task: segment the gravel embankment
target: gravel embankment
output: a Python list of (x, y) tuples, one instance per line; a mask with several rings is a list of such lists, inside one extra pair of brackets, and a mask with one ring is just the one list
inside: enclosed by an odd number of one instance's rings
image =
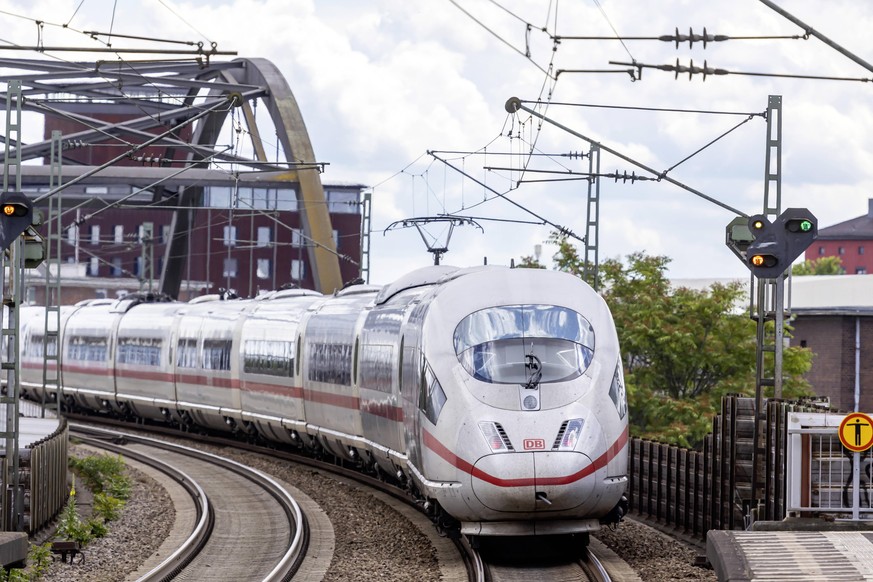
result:
[[(335, 554), (324, 579), (328, 582), (347, 582), (380, 580), (436, 582), (441, 579), (435, 552), (427, 538), (417, 527), (389, 506), (354, 487), (308, 468), (295, 466), (259, 455), (241, 452), (230, 453), (225, 449), (186, 442), (190, 445), (227, 455), (287, 482), (303, 491), (321, 506), (332, 522), (336, 538)], [(134, 483), (132, 495), (121, 518), (110, 525), (109, 535), (87, 545), (85, 564), (54, 563), (48, 575), (42, 579), (48, 582), (120, 582), (158, 547), (171, 527), (174, 515), (168, 495), (162, 486), (149, 477), (129, 468)], [(601, 531), (595, 536), (629, 563), (645, 582), (676, 581), (689, 582), (717, 580), (713, 571), (694, 566), (696, 551), (647, 526), (626, 519), (618, 529)]]
[(615, 530), (605, 529), (594, 536), (605, 544), (629, 564), (645, 582), (677, 581), (686, 582), (717, 582), (717, 576), (713, 570), (696, 566), (695, 559), (700, 552), (650, 527), (634, 521), (626, 519)]
[[(172, 526), (175, 518), (175, 512), (165, 488), (150, 477), (128, 466), (127, 470), (132, 482), (131, 495), (120, 518), (109, 523), (109, 533), (106, 537), (93, 540), (85, 547), (83, 564), (77, 559), (71, 564), (55, 560), (43, 580), (49, 582), (120, 582), (159, 547)], [(77, 479), (77, 495), (82, 501), (90, 497), (82, 483)], [(86, 519), (89, 508), (85, 506), (80, 509), (80, 516)], [(71, 447), (71, 454), (75, 454), (77, 447)], [(47, 537), (45, 531), (41, 537)]]

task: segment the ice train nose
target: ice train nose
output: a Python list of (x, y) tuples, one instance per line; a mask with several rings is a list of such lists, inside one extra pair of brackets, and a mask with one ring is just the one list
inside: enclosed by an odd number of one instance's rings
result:
[(483, 457), (474, 465), (472, 487), (475, 496), (485, 506), (496, 511), (515, 512), (560, 511), (574, 508), (584, 503), (594, 494), (595, 479), (586, 477), (590, 472), (591, 460), (587, 455), (577, 452), (529, 452), (519, 453), (493, 454)]

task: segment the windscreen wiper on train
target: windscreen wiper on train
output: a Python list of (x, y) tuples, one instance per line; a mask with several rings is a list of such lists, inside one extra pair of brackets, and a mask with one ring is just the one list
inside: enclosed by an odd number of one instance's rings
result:
[(527, 389), (537, 389), (542, 377), (541, 362), (538, 357), (532, 353), (525, 356), (525, 368), (529, 369), (531, 372), (530, 376), (524, 386)]

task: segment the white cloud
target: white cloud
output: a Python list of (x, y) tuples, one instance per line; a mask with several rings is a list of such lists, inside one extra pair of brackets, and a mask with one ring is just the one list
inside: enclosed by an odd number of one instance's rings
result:
[[(727, 111), (764, 112), (769, 95), (783, 95), (783, 206), (809, 206), (825, 226), (865, 213), (873, 190), (873, 143), (868, 83), (770, 78), (738, 74), (752, 72), (873, 78), (873, 73), (816, 40), (740, 40), (688, 47), (660, 41), (563, 40), (557, 45), (540, 29), (547, 27), (563, 36), (611, 36), (613, 27), (624, 35), (652, 36), (693, 31), (734, 36), (799, 34), (803, 31), (759, 2), (675, 0), (656, 3), (622, 0), (593, 3), (457, 0), (458, 4), (481, 21), (479, 25), (448, 1), (257, 0), (126, 2), (118, 8), (112, 1), (10, 0), (3, 10), (46, 21), (42, 38), (46, 45), (96, 44), (85, 35), (53, 24), (70, 23), (72, 29), (217, 42), (221, 50), (237, 50), (241, 57), (266, 57), (279, 67), (297, 98), (319, 160), (329, 163), (325, 178), (373, 185), (372, 281), (384, 282), (431, 259), (414, 229), (381, 234), (390, 223), (409, 216), (460, 210), (466, 215), (538, 222), (534, 217), (424, 154), (428, 150), (473, 151), (488, 146), (488, 156), (450, 156), (454, 165), (541, 216), (582, 236), (586, 226), (586, 182), (526, 182), (510, 192), (518, 173), (482, 170), (482, 165), (518, 167), (520, 160), (499, 153), (527, 151), (535, 141), (537, 153), (565, 154), (553, 161), (538, 155), (529, 166), (587, 172), (588, 160), (565, 155), (588, 151), (588, 143), (559, 128), (520, 116), (506, 126), (505, 99), (548, 99), (551, 89), (556, 102)], [(724, 228), (734, 214), (664, 181), (627, 183), (601, 181), (600, 257), (615, 257), (639, 250), (672, 256), (671, 273), (691, 277), (744, 276), (746, 270), (724, 245)], [(547, 116), (659, 171), (669, 168), (743, 120), (736, 117), (552, 105)], [(669, 176), (747, 213), (760, 212), (763, 200), (765, 123), (758, 116), (670, 172)], [(456, 228), (445, 261), (460, 264), (505, 263), (533, 253), (533, 245), (545, 241), (553, 227), (482, 220), (484, 231)], [(827, 3), (798, 0), (779, 4), (864, 59), (873, 18), (873, 4), (842, 0)], [(559, 69), (612, 69), (609, 60), (662, 65), (678, 62), (728, 69), (733, 75), (672, 79), (674, 74), (645, 68), (642, 81), (632, 82), (627, 74), (562, 73), (554, 87), (544, 81), (543, 73), (521, 54), (528, 48), (537, 66)], [(1, 15), (2, 39), (24, 45), (36, 44), (38, 30), (34, 22)], [(601, 172), (645, 172), (611, 155), (602, 155)], [(94, 55), (64, 53), (50, 56), (71, 60), (94, 59)], [(528, 173), (526, 179), (545, 178), (545, 174)], [(554, 250), (543, 249), (544, 261)]]

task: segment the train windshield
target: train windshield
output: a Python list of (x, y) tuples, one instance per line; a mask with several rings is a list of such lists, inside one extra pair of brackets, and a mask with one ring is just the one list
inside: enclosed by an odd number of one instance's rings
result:
[(462, 320), (454, 332), (454, 345), (457, 356), (466, 371), (478, 380), (491, 383), (534, 385), (542, 383), (568, 381), (580, 376), (590, 364), (594, 349), (594, 331), (590, 323), (581, 315), (570, 309), (552, 305), (512, 305), (484, 309), (473, 313)]

